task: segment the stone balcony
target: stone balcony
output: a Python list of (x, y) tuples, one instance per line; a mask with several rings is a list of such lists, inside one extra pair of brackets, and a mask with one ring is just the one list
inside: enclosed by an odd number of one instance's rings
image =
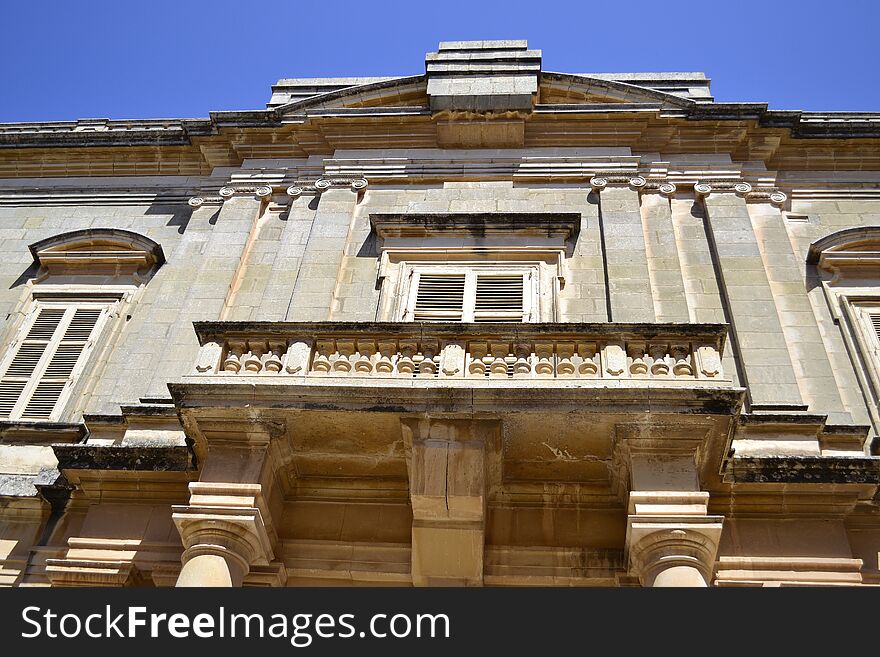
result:
[(717, 476), (735, 419), (742, 410), (743, 392), (721, 368), (727, 327), (715, 324), (441, 323), (270, 323), (208, 322), (194, 324), (202, 348), (191, 373), (168, 385), (200, 461), (217, 441), (265, 442), (284, 446), (277, 457), (300, 487), (305, 480), (331, 482), (344, 477), (346, 486), (365, 479), (406, 482), (406, 427), (413, 422), (450, 422), (483, 433), (500, 467), (498, 476), (507, 481), (593, 482), (604, 490), (625, 473), (614, 466), (616, 447), (636, 435), (652, 440), (690, 441), (695, 437), (707, 447), (702, 453), (706, 468)]
[(205, 322), (194, 324), (202, 347), (189, 382), (208, 380), (227, 383), (266, 381), (309, 384), (316, 383), (347, 386), (372, 385), (431, 387), (503, 387), (552, 388), (560, 387), (701, 388), (733, 387), (720, 364), (727, 327), (713, 324), (668, 324), (480, 323), (267, 323)]

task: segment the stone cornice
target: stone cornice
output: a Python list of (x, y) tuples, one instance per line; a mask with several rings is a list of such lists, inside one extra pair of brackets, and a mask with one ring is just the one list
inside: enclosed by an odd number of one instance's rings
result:
[[(318, 118), (327, 113), (353, 113), (366, 117), (381, 117), (389, 114), (424, 115), (424, 108), (406, 107), (334, 107), (332, 103), (391, 89), (402, 84), (425, 84), (424, 76), (413, 76), (353, 87), (279, 106), (270, 110), (258, 110), (211, 112), (210, 118), (122, 120), (98, 119), (81, 119), (76, 121), (0, 123), (0, 148), (56, 147), (60, 148), (112, 146), (118, 147), (192, 145), (194, 138), (217, 136), (222, 128), (280, 128), (292, 112), (304, 117), (311, 113)], [(766, 103), (702, 103), (633, 85), (625, 85), (644, 97), (643, 101), (599, 104), (540, 104), (533, 110), (538, 114), (649, 112), (655, 113), (673, 110), (675, 115), (693, 122), (755, 120), (761, 128), (790, 130), (791, 137), (797, 139), (880, 139), (880, 112), (813, 112), (768, 110)], [(543, 71), (542, 80), (563, 75)], [(653, 91), (657, 98), (648, 99)]]

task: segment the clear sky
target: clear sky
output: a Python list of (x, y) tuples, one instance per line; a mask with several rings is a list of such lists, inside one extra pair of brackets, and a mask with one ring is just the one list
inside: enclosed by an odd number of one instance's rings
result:
[(5, 1), (0, 26), (0, 122), (114, 118), (206, 117), (209, 111), (263, 108), (270, 97), (270, 84), (283, 77), (380, 76), (424, 73), (424, 52), (436, 50), (439, 40), (527, 38), (531, 47), (543, 50), (543, 69), (564, 72), (704, 71), (712, 80), (712, 91), (718, 101), (762, 101), (777, 109), (880, 111), (880, 2), (844, 0), (690, 2), (626, 0), (567, 2), (559, 0), (414, 0), (410, 2), (327, 0), (295, 1), (115, 0)]

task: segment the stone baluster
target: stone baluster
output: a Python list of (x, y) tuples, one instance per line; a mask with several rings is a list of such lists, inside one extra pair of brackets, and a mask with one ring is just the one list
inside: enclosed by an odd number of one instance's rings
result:
[(317, 374), (327, 374), (331, 371), (330, 355), (335, 352), (335, 345), (333, 340), (319, 340), (315, 346), (315, 355), (312, 364), (311, 371)]
[(648, 348), (649, 355), (651, 356), (652, 362), (650, 370), (653, 376), (658, 377), (663, 377), (668, 376), (670, 370), (669, 365), (666, 359), (668, 346), (663, 343), (651, 343)]
[(267, 344), (268, 346), (265, 361), (263, 365), (266, 372), (270, 374), (277, 374), (281, 372), (283, 364), (283, 359), (286, 348), (286, 342), (275, 340), (269, 340)]
[(553, 359), (554, 351), (552, 342), (535, 342), (535, 353), (537, 360), (535, 367), (535, 373), (537, 377), (544, 378), (549, 378), (553, 376), (554, 372), (554, 366)]
[(489, 348), (487, 343), (483, 342), (470, 342), (468, 346), (471, 359), (468, 368), (468, 374), (472, 377), (481, 377), (485, 376), (487, 368), (483, 359), (488, 353)]
[(391, 375), (394, 371), (394, 363), (393, 358), (397, 353), (398, 349), (395, 341), (378, 341), (377, 346), (379, 355), (375, 367), (377, 374), (384, 375)]
[(438, 346), (436, 342), (430, 341), (423, 341), (421, 347), (421, 353), (423, 357), (418, 366), (419, 376), (426, 377), (432, 377), (436, 375), (437, 371), (437, 363), (434, 359), (438, 351)]
[(350, 339), (336, 339), (337, 358), (333, 363), (333, 371), (346, 374), (352, 371), (352, 357), (355, 352), (355, 341)]
[(531, 364), (529, 360), (532, 353), (532, 349), (530, 343), (516, 343), (513, 348), (513, 352), (516, 358), (513, 368), (513, 378), (531, 378), (532, 374)]
[(596, 351), (596, 343), (578, 343), (578, 355), (583, 359), (578, 368), (578, 372), (581, 376), (590, 377), (596, 376), (598, 372), (598, 367), (595, 361)]
[(376, 343), (372, 340), (357, 340), (357, 358), (354, 367), (356, 373), (362, 375), (369, 375), (373, 370), (372, 356), (376, 353)]
[(491, 342), (490, 347), (492, 357), (492, 361), (490, 365), (490, 378), (508, 378), (508, 372), (506, 359), (510, 352), (510, 345), (506, 342)]
[(414, 374), (416, 367), (413, 357), (418, 351), (418, 344), (414, 341), (401, 341), (399, 345), (400, 353), (397, 364), (397, 372), (399, 376), (411, 376)]
[(246, 349), (246, 341), (230, 340), (227, 346), (227, 353), (222, 365), (223, 372), (238, 373), (242, 368), (242, 364), (241, 359)]
[(574, 376), (576, 368), (572, 360), (575, 352), (575, 343), (571, 342), (560, 342), (556, 344), (556, 351), (558, 359), (556, 370), (558, 376), (563, 377), (570, 377)]
[(627, 349), (628, 355), (631, 360), (629, 367), (630, 374), (634, 376), (641, 377), (647, 375), (649, 369), (645, 359), (646, 345), (642, 342), (636, 342), (632, 341), (627, 344)]
[(262, 357), (266, 350), (266, 346), (264, 342), (258, 341), (249, 341), (248, 346), (249, 350), (245, 355), (242, 362), (245, 373), (259, 373), (262, 369)]
[(675, 362), (673, 366), (673, 373), (677, 376), (693, 376), (694, 371), (690, 359), (690, 350), (688, 344), (675, 344), (670, 347), (671, 354)]

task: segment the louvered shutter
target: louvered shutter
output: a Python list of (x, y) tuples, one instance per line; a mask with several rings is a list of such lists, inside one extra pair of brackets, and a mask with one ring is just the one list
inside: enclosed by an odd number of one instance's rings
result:
[(46, 420), (51, 418), (58, 402), (67, 387), (73, 380), (77, 367), (91, 343), (105, 307), (96, 305), (70, 306), (39, 306), (27, 332), (0, 381), (0, 417), (36, 420)]
[(474, 322), (519, 322), (528, 319), (527, 314), (525, 288), (527, 274), (490, 274), (476, 273), (476, 281), (474, 303)]
[(441, 274), (427, 273), (416, 273), (417, 279), (415, 283), (416, 289), (412, 321), (462, 321), (464, 310), (466, 275), (462, 273)]
[(869, 312), (868, 316), (870, 324), (877, 339), (878, 343), (880, 343), (880, 312)]

